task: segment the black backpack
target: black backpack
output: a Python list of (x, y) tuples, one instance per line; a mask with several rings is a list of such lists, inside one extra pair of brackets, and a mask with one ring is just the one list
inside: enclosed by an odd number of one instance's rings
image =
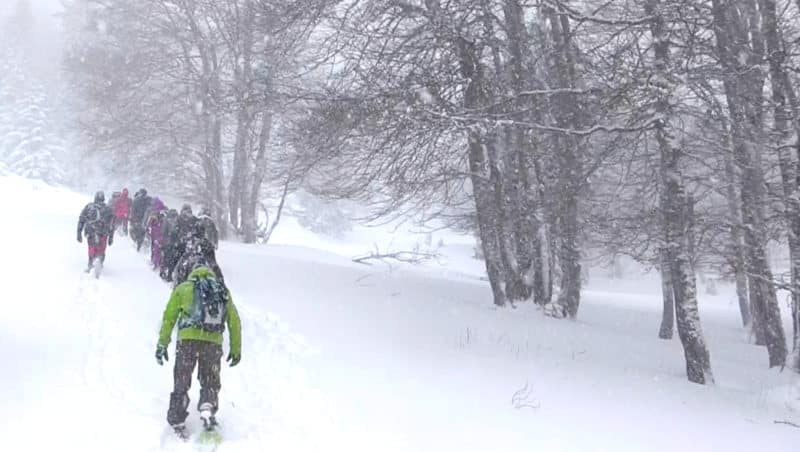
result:
[(200, 277), (189, 279), (193, 284), (193, 296), (188, 315), (181, 319), (179, 328), (194, 327), (208, 332), (223, 333), (225, 326), (225, 322), (227, 315), (227, 304), (229, 300), (228, 292), (224, 285), (212, 277)]
[(96, 203), (91, 203), (87, 206), (86, 213), (86, 229), (91, 232), (101, 234), (105, 231), (104, 206)]

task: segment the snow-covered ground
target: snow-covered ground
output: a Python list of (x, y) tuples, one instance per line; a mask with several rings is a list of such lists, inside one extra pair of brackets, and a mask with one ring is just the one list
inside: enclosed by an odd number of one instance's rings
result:
[[(226, 439), (219, 451), (657, 451), (795, 451), (800, 429), (774, 421), (800, 423), (800, 384), (788, 370), (768, 369), (765, 350), (746, 343), (730, 287), (721, 286), (719, 296), (702, 295), (701, 314), (717, 383), (710, 387), (687, 383), (680, 342), (656, 339), (661, 304), (657, 277), (633, 274), (624, 280), (590, 279), (577, 321), (550, 319), (527, 304), (514, 309), (496, 309), (466, 240), (447, 236), (441, 250), (447, 259), (421, 267), (354, 264), (349, 258), (368, 250), (379, 235), (335, 241), (304, 231), (290, 219), (276, 232), (275, 243), (262, 247), (223, 242), (218, 256), (243, 319), (243, 361), (237, 368), (223, 367), (220, 418)], [(4, 362), (0, 383), (4, 403), (3, 450), (157, 451), (192, 450), (190, 445), (176, 443), (167, 433), (165, 415), (172, 382), (171, 366), (158, 367), (153, 356), (160, 319), (170, 290), (148, 267), (145, 254), (137, 254), (128, 239), (120, 236), (109, 251), (105, 272), (99, 281), (84, 275), (85, 246), (74, 241), (76, 217), (89, 197), (3, 174), (0, 185), (6, 215), (0, 225), (5, 247), (0, 266), (4, 297), (0, 323), (0, 349)], [(199, 393), (195, 380), (191, 394), (193, 410)]]

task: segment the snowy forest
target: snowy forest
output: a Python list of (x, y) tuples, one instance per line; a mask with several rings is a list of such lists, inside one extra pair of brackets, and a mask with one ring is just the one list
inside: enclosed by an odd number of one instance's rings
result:
[[(553, 323), (582, 319), (582, 299), (593, 268), (629, 259), (660, 276), (661, 322), (652, 328), (652, 337), (681, 342), (688, 381), (713, 386), (715, 350), (708, 345), (698, 304), (704, 290), (713, 294), (715, 282), (733, 284), (742, 335), (760, 350), (764, 368), (800, 372), (800, 0), (65, 0), (51, 19), (63, 30), (57, 39), (40, 36), (29, 0), (9, 0), (0, 42), (0, 170), (65, 186), (85, 188), (88, 180), (127, 180), (208, 206), (223, 238), (247, 244), (265, 244), (276, 226), (288, 196), (301, 193), (331, 202), (354, 202), (363, 207), (361, 221), (408, 221), (419, 225), (434, 224), (473, 236), (488, 288), (483, 305), (525, 316), (517, 307), (531, 304)], [(52, 42), (51, 55), (39, 56), (30, 48), (38, 42)], [(790, 314), (791, 330), (781, 319)]]
[[(437, 218), (475, 231), (496, 306), (532, 301), (555, 317), (579, 316), (583, 259), (610, 259), (625, 254), (657, 269), (662, 276), (664, 304), (660, 337), (670, 339), (676, 328), (685, 350), (688, 379), (699, 384), (714, 381), (697, 308), (697, 277), (715, 273), (735, 281), (743, 323), (769, 356), (769, 366), (783, 366), (798, 358), (800, 315), (800, 159), (798, 141), (800, 126), (800, 2), (765, 0), (530, 1), (512, 0), (437, 1), (205, 0), (73, 0), (64, 16), (67, 38), (64, 60), (82, 152), (99, 155), (115, 169), (142, 175), (149, 185), (172, 184), (212, 206), (217, 220), (248, 243), (257, 240), (262, 199), (301, 187), (328, 197), (365, 200), (380, 217), (411, 212), (419, 221)], [(780, 323), (778, 289), (789, 289), (795, 329), (786, 333)], [(781, 243), (787, 264), (772, 269), (766, 254), (772, 243)]]

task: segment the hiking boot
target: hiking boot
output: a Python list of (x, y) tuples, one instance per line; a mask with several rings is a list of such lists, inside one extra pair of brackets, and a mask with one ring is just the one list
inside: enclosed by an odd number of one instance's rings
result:
[(189, 439), (190, 437), (190, 433), (184, 423), (179, 423), (181, 424), (172, 425), (174, 431), (177, 436), (181, 439), (185, 441)]
[(201, 418), (205, 429), (210, 430), (214, 429), (218, 424), (212, 410), (213, 410), (213, 406), (209, 403), (203, 403), (199, 408)]

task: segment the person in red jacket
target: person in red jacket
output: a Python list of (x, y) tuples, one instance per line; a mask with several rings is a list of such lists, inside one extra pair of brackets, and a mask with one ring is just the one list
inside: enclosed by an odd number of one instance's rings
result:
[(127, 188), (123, 188), (121, 195), (114, 205), (114, 214), (117, 224), (121, 224), (123, 235), (128, 235), (128, 220), (130, 216), (131, 208), (131, 200), (129, 197), (129, 193)]

